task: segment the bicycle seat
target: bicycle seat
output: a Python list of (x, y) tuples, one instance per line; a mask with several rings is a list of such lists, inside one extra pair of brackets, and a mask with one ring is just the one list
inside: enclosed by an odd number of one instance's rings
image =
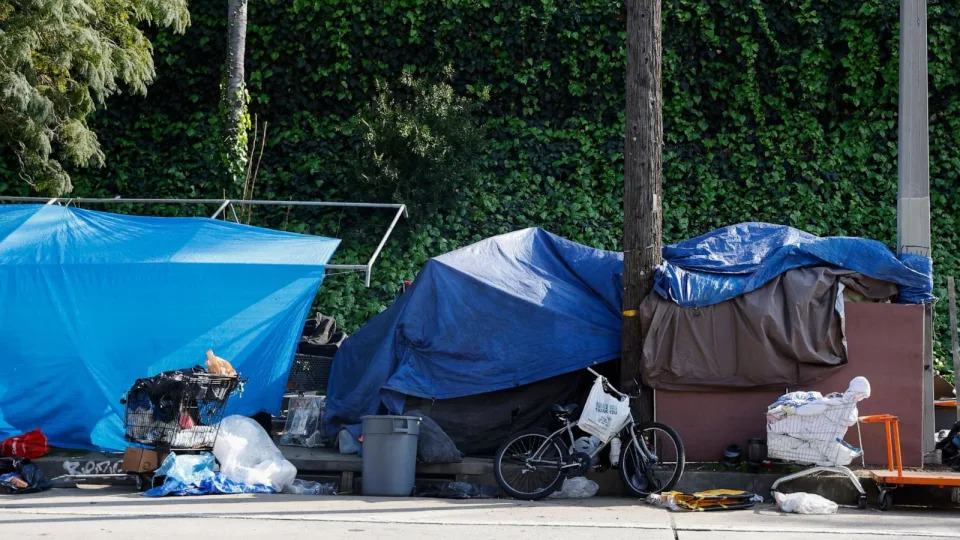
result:
[(558, 404), (554, 404), (551, 409), (554, 414), (563, 415), (569, 415), (573, 413), (577, 408), (577, 404), (570, 404), (563, 406)]

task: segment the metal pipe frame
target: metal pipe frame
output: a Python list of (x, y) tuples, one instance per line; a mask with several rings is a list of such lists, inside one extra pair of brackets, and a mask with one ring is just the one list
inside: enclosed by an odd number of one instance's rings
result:
[(180, 199), (158, 198), (61, 198), (29, 197), (2, 196), (0, 202), (54, 204), (69, 206), (75, 203), (104, 204), (117, 203), (146, 204), (217, 204), (218, 208), (210, 217), (217, 220), (229, 207), (235, 222), (240, 222), (233, 204), (257, 206), (293, 206), (316, 207), (351, 208), (394, 209), (396, 211), (391, 222), (372, 255), (365, 264), (326, 264), (324, 270), (360, 271), (364, 273), (366, 287), (370, 287), (372, 268), (401, 217), (409, 217), (406, 205), (397, 203), (367, 203), (345, 202), (309, 201), (241, 200), (229, 199)]

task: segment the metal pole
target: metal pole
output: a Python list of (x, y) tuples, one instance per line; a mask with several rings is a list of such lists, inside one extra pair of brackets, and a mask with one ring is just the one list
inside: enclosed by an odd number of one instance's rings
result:
[[(373, 254), (366, 264), (329, 264), (324, 267), (328, 270), (361, 271), (365, 272), (365, 283), (368, 288), (371, 282), (372, 268), (401, 217), (408, 217), (408, 211), (406, 205), (398, 203), (366, 203), (344, 202), (248, 200), (241, 203), (250, 205), (348, 208), (395, 209), (396, 212), (388, 228), (382, 237)], [(72, 198), (67, 200), (67, 206), (73, 202), (94, 204), (100, 203), (171, 204), (219, 204), (217, 209), (210, 218), (217, 219), (229, 206), (235, 221), (239, 222), (232, 199), (169, 199), (135, 198), (127, 199), (119, 198)], [(52, 204), (60, 200), (35, 197), (0, 196), (0, 201), (15, 202), (41, 202)]]
[(367, 269), (369, 265), (363, 264), (327, 264), (324, 269), (331, 270), (355, 270), (362, 271)]
[[(404, 204), (398, 203), (367, 203), (343, 202), (309, 201), (244, 200), (241, 204), (250, 205), (279, 206), (307, 206), (326, 207), (403, 209), (406, 216), (406, 208)], [(77, 197), (69, 200), (79, 203), (125, 203), (148, 204), (221, 204), (225, 202), (232, 202), (232, 200), (218, 199), (200, 199), (142, 198), (89, 198)], [(0, 201), (21, 202), (46, 202), (50, 199), (43, 197), (2, 196)]]
[(240, 220), (236, 212), (234, 204), (230, 204), (229, 207), (233, 216), (235, 223), (240, 224)]
[(928, 133), (928, 110), (926, 0), (901, 0), (898, 148), (898, 249), (903, 250), (904, 246), (914, 246), (929, 251), (930, 244), (929, 163)]
[(230, 200), (226, 198), (211, 217), (211, 219), (216, 219), (225, 208), (230, 204)]
[[(915, 246), (924, 256), (931, 254), (929, 179), (927, 49), (927, 17), (925, 0), (901, 0), (900, 6), (898, 176), (897, 236), (898, 249), (902, 254), (907, 246)], [(932, 306), (927, 304), (924, 311), (924, 364), (921, 376), (923, 385), (922, 444), (924, 455), (930, 455), (933, 449), (935, 428), (933, 403)]]
[(380, 254), (387, 240), (401, 217), (406, 213), (406, 209), (405, 205), (400, 205), (400, 207), (395, 215), (386, 232), (382, 238), (374, 253), (368, 261), (366, 270), (365, 283), (366, 287), (370, 286), (371, 273), (373, 265)]

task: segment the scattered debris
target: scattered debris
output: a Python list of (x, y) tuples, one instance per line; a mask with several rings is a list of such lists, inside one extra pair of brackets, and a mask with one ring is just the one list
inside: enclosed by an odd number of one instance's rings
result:
[(52, 485), (41, 471), (28, 458), (10, 457), (2, 457), (0, 461), (0, 494), (12, 494), (16, 495), (34, 493), (50, 489)]
[(563, 482), (561, 489), (550, 494), (548, 498), (589, 498), (595, 496), (599, 489), (599, 485), (595, 482), (584, 477), (575, 477), (571, 478), (566, 478)]
[(426, 497), (456, 499), (480, 499), (495, 498), (499, 497), (499, 489), (495, 486), (477, 484), (466, 482), (444, 482), (442, 483), (433, 483), (422, 486), (418, 486), (414, 493), (418, 497)]

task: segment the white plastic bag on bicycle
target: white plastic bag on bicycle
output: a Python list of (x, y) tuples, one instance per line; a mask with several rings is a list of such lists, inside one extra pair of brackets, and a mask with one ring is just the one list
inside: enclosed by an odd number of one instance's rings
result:
[(604, 391), (602, 379), (598, 377), (595, 381), (584, 407), (577, 426), (584, 431), (599, 438), (605, 443), (610, 441), (626, 423), (630, 413), (628, 398), (617, 399)]

